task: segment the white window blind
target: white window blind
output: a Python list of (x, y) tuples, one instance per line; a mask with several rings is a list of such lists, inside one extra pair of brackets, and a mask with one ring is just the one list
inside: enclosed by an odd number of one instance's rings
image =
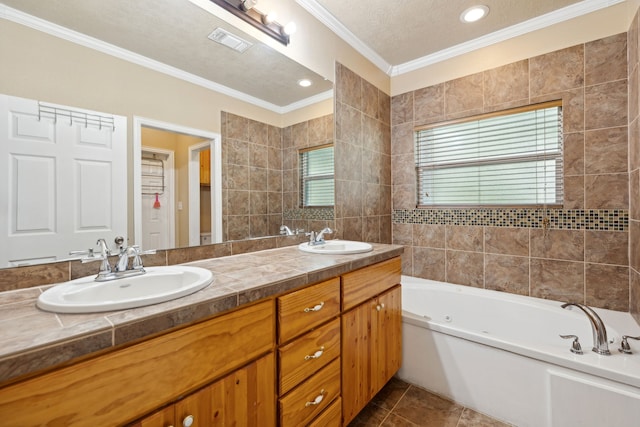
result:
[(563, 201), (562, 109), (560, 100), (476, 117), (471, 120), (459, 121), (415, 129), (415, 154), (417, 181), (418, 207), (445, 206), (538, 206), (561, 205)]
[(300, 173), (300, 203), (302, 207), (309, 207), (334, 206), (334, 149), (333, 145), (328, 145), (300, 151), (299, 157)]

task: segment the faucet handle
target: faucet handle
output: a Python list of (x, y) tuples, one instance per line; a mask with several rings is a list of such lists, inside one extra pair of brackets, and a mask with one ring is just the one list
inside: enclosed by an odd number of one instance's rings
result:
[(628, 342), (628, 339), (640, 340), (640, 336), (636, 336), (636, 337), (624, 335), (622, 337), (621, 345), (619, 349), (618, 348), (619, 352), (626, 354), (632, 354), (632, 351)]
[(572, 353), (577, 354), (583, 354), (583, 353), (579, 340), (578, 336), (574, 335), (559, 335), (561, 338), (566, 339), (573, 339), (572, 346), (570, 350)]

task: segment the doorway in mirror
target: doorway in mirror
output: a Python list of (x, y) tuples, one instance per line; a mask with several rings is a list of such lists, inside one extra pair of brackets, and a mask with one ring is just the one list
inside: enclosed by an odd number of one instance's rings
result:
[(175, 151), (167, 150), (143, 146), (141, 161), (141, 188), (142, 210), (142, 248), (170, 248), (175, 247), (175, 213), (174, 208), (175, 202), (174, 167)]

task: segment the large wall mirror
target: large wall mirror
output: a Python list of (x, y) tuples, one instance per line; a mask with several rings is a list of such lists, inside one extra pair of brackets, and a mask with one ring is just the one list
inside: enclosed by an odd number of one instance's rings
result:
[[(115, 0), (107, 2), (96, 0), (3, 0), (0, 32), (13, 43), (2, 43), (0, 52), (6, 65), (0, 68), (0, 94), (69, 106), (125, 117), (127, 121), (127, 159), (126, 188), (112, 192), (112, 197), (126, 197), (127, 224), (124, 233), (130, 243), (155, 248), (167, 248), (277, 234), (280, 225), (297, 205), (288, 202), (295, 196), (288, 175), (296, 168), (289, 160), (300, 139), (291, 144), (304, 127), (313, 136), (303, 144), (327, 144), (333, 136), (332, 82), (295, 62), (188, 0)], [(167, 210), (165, 240), (142, 240), (144, 207), (158, 206), (174, 208)], [(251, 44), (242, 54), (207, 38), (218, 27)], [(172, 195), (165, 191), (166, 185), (153, 187), (154, 180), (142, 176), (160, 172), (175, 187)], [(188, 185), (190, 177), (198, 176), (207, 161), (210, 169), (209, 183), (200, 180), (196, 190)], [(78, 242), (55, 241), (66, 252), (91, 247), (95, 242), (91, 236), (81, 248)], [(266, 211), (267, 215), (255, 215), (254, 209), (281, 203), (282, 208)], [(305, 89), (297, 84), (303, 77), (314, 83)], [(236, 187), (246, 172), (247, 189)], [(227, 155), (247, 156), (245, 165), (237, 157), (231, 160)], [(194, 208), (192, 191), (198, 192), (198, 205)], [(263, 182), (268, 184), (258, 192), (252, 191)], [(214, 181), (222, 188), (218, 194), (214, 190)], [(287, 218), (296, 222), (295, 212)]]

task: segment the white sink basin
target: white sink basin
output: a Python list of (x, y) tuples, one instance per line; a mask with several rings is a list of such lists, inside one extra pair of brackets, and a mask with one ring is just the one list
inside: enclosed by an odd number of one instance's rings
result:
[(343, 240), (327, 240), (325, 243), (317, 245), (309, 245), (309, 243), (302, 243), (297, 247), (302, 251), (310, 253), (333, 255), (350, 254), (364, 253), (371, 251), (373, 248), (371, 244), (363, 242)]
[(206, 287), (213, 281), (213, 274), (208, 270), (196, 267), (177, 265), (165, 267), (145, 267), (146, 273), (142, 275), (102, 282), (94, 281), (95, 275), (85, 277), (59, 284), (49, 289), (40, 295), (37, 301), (37, 306), (43, 310), (61, 313), (84, 313), (117, 310), (132, 308), (163, 302), (188, 295)]

